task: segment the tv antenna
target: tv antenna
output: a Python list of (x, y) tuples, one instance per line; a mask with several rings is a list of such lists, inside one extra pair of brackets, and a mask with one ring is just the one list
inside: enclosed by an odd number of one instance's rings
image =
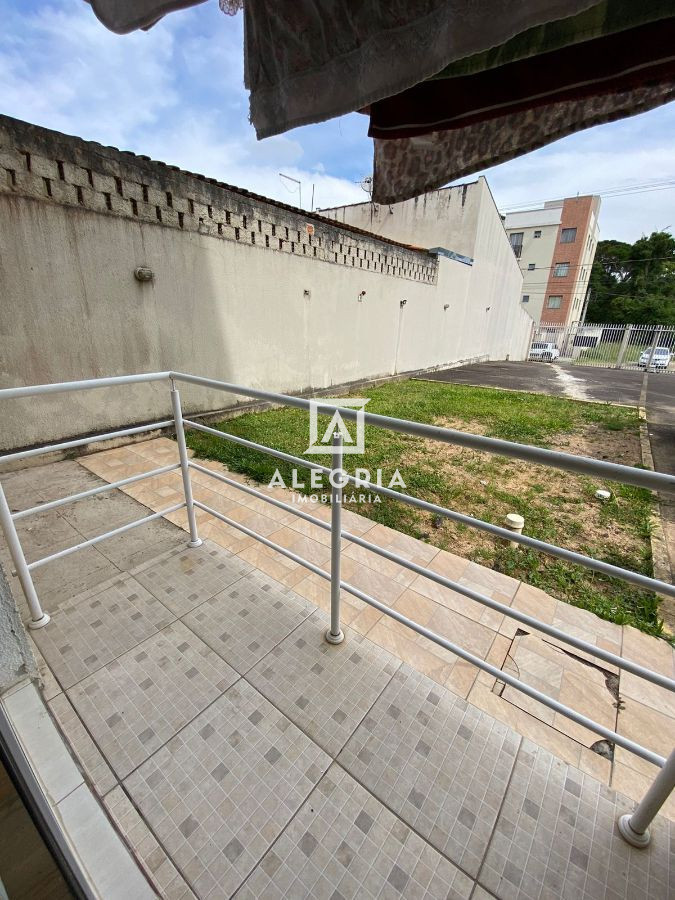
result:
[(373, 188), (373, 176), (369, 175), (363, 178), (358, 182), (363, 190), (372, 198)]

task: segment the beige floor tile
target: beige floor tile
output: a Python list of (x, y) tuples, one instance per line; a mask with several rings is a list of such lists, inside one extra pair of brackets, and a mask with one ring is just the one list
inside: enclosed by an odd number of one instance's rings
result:
[(461, 577), (466, 584), (477, 585), (481, 591), (497, 592), (513, 599), (520, 584), (518, 580), (499, 572), (489, 569), (474, 562), (469, 562)]
[(261, 544), (257, 541), (237, 554), (239, 558), (248, 562), (261, 571), (285, 585), (291, 587), (301, 581), (307, 575), (307, 569), (299, 564)]
[(664, 675), (670, 678), (675, 677), (675, 651), (665, 640), (654, 638), (645, 634), (630, 626), (623, 626), (623, 641), (622, 654), (625, 658), (630, 659)]
[[(330, 566), (331, 551), (329, 547), (300, 534), (290, 527), (283, 527), (269, 535), (269, 539), (318, 566), (328, 570)], [(276, 552), (270, 549), (270, 553)]]
[[(614, 699), (606, 688), (602, 674), (587, 666), (585, 673), (565, 671), (559, 697), (560, 702), (573, 709), (582, 713), (607, 728), (615, 730), (617, 713)], [(559, 714), (555, 715), (554, 726), (588, 748), (601, 739), (599, 735)]]
[(231, 551), (233, 553), (238, 554), (246, 548), (259, 543), (253, 538), (233, 527), (221, 522), (213, 517), (208, 517), (207, 522), (200, 527), (200, 536), (204, 539), (209, 539), (220, 546)]
[(475, 666), (468, 662), (458, 659), (453, 667), (449, 677), (444, 685), (451, 691), (464, 699), (467, 698), (480, 672)]
[(424, 576), (420, 575), (415, 578), (409, 587), (417, 593), (447, 608), (478, 621), (485, 611), (485, 607), (473, 600), (450, 588), (437, 583)]
[(609, 784), (611, 776), (612, 765), (611, 761), (592, 750), (583, 746), (580, 753), (579, 768), (585, 773), (590, 775), (604, 784)]
[(245, 525), (248, 529), (252, 530), (265, 537), (267, 537), (279, 527), (278, 523), (269, 517), (256, 512), (244, 506), (239, 506), (228, 513), (228, 518)]
[[(504, 635), (496, 634), (491, 647), (486, 658), (486, 661), (499, 668), (505, 665), (511, 646), (512, 640)], [(480, 671), (477, 677), (477, 682), (492, 689), (496, 681), (495, 677), (489, 673), (484, 671)]]
[(395, 604), (395, 609), (445, 638), (484, 659), (487, 655), (494, 639), (494, 632), (485, 626), (412, 591), (409, 588)]
[(589, 611), (574, 607), (566, 603), (559, 603), (556, 608), (554, 619), (552, 624), (564, 631), (595, 644), (600, 638), (613, 646), (613, 652), (620, 654), (622, 643), (622, 627), (604, 620)]
[(342, 561), (342, 580), (346, 582), (385, 604), (391, 606), (405, 590), (405, 585), (392, 579), (381, 573), (359, 563), (343, 554)]
[(628, 672), (622, 671), (620, 678), (620, 691), (622, 698), (628, 698), (652, 709), (663, 713), (671, 718), (671, 726), (675, 734), (675, 693), (645, 680)]
[(520, 582), (512, 604), (513, 608), (528, 615), (532, 616), (548, 624), (552, 624), (558, 604), (557, 600), (538, 588)]
[[(382, 618), (382, 613), (347, 592), (343, 590), (341, 594), (341, 621), (363, 635), (367, 634), (376, 622)], [(330, 613), (330, 582), (311, 572), (301, 581), (294, 586), (294, 591), (312, 602), (325, 612)]]
[[(663, 712), (653, 709), (627, 697), (622, 697), (622, 707), (618, 715), (618, 733), (665, 757), (672, 751), (675, 737), (675, 721)], [(615, 748), (615, 760), (649, 777), (653, 778), (657, 771), (656, 767), (639, 757), (620, 747)]]
[(375, 524), (369, 531), (367, 539), (377, 545), (403, 556), (419, 565), (429, 566), (430, 562), (441, 552), (437, 547), (407, 535), (381, 524)]
[[(439, 647), (436, 652), (419, 644), (416, 635), (404, 626), (384, 618), (374, 625), (368, 633), (368, 638), (431, 679), (437, 683), (445, 686), (451, 674), (456, 658), (447, 651), (441, 651)], [(445, 653), (445, 660), (440, 654)]]
[(402, 566), (377, 554), (374, 552), (355, 544), (351, 543), (349, 547), (343, 551), (344, 555), (355, 560), (365, 566), (385, 575), (392, 580), (408, 586), (419, 576)]
[[(615, 761), (613, 765), (611, 787), (615, 790), (637, 803), (643, 798), (653, 781), (653, 777), (648, 777), (632, 768)], [(666, 801), (660, 811), (662, 815), (675, 821), (675, 792)], [(631, 812), (630, 808), (625, 812)]]
[(504, 700), (484, 685), (476, 682), (469, 694), (468, 701), (511, 727), (520, 734), (531, 739), (540, 746), (545, 747), (560, 758), (578, 767), (580, 756), (581, 746), (574, 740), (548, 726), (535, 717)]

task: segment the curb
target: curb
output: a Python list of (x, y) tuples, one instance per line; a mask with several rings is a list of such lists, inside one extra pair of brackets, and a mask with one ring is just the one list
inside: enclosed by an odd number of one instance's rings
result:
[[(650, 538), (653, 573), (654, 577), (662, 581), (672, 583), (672, 575), (668, 550), (664, 530), (662, 525), (658, 492), (651, 491), (656, 503), (650, 515)], [(647, 468), (654, 471), (654, 465), (649, 436), (647, 421), (641, 421), (639, 426), (642, 463)], [(663, 603), (668, 602), (669, 606), (673, 605), (672, 615), (668, 616), (666, 625), (669, 629), (675, 617), (675, 606), (673, 599), (657, 593)]]

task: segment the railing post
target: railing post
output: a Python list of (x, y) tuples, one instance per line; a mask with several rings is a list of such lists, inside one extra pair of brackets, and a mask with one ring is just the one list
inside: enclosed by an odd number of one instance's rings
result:
[(649, 826), (675, 787), (675, 748), (657, 775), (649, 789), (632, 814), (625, 814), (618, 819), (618, 828), (621, 835), (628, 843), (638, 848), (645, 848), (650, 842)]
[(199, 537), (197, 528), (189, 468), (189, 464), (185, 439), (182, 413), (179, 393), (172, 379), (171, 396), (175, 427), (184, 491), (190, 535), (189, 547), (194, 548), (202, 545), (202, 541)]
[(25, 558), (4, 491), (0, 483), (0, 523), (20, 582), (30, 611), (31, 619), (28, 624), (30, 629), (37, 629), (46, 625), (50, 620), (50, 616), (42, 610)]
[(332, 463), (330, 476), (331, 482), (331, 624), (325, 635), (326, 641), (332, 644), (340, 644), (344, 639), (344, 634), (340, 626), (341, 576), (340, 572), (341, 558), (341, 515), (343, 490), (342, 485), (342, 434), (336, 431), (333, 435)]

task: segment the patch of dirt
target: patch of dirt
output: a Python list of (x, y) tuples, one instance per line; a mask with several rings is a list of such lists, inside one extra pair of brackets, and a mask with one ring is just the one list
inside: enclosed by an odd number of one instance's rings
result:
[[(525, 518), (525, 533), (549, 531), (545, 539), (583, 553), (593, 546), (629, 557), (643, 552), (645, 541), (613, 516), (607, 516), (601, 502), (593, 497), (596, 488), (605, 487), (614, 491), (615, 485), (596, 479), (448, 444), (433, 442), (434, 468), (443, 472), (451, 499), (447, 505), (457, 511), (501, 525), (508, 512), (520, 512)], [(564, 452), (631, 465), (641, 463), (639, 436), (627, 430), (614, 431), (592, 424), (572, 433), (561, 433), (551, 440), (550, 447)], [(496, 546), (495, 539), (480, 531), (457, 525), (447, 520), (435, 521), (429, 514), (415, 511), (420, 530), (431, 543), (461, 555), (487, 563)], [(479, 423), (444, 419), (436, 424), (484, 435), (486, 430)], [(404, 465), (419, 465), (420, 455), (408, 453)], [(630, 502), (613, 494), (613, 502), (619, 507)]]

